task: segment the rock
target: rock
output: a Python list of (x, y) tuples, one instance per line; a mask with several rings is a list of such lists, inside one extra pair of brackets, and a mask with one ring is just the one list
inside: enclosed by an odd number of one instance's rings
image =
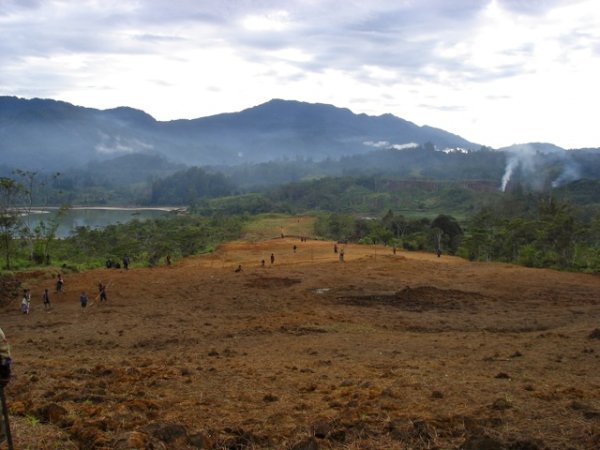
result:
[(319, 449), (319, 445), (315, 438), (313, 437), (309, 437), (311, 438), (304, 439), (304, 440), (297, 443), (291, 447), (291, 450), (317, 450)]
[(503, 372), (499, 372), (495, 377), (497, 379), (510, 379), (510, 376), (507, 374)]

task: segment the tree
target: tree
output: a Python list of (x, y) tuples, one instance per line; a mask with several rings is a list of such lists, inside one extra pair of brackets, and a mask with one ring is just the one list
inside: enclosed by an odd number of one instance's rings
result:
[(62, 205), (55, 214), (47, 221), (42, 220), (34, 230), (36, 241), (40, 244), (39, 248), (40, 252), (34, 252), (34, 259), (37, 259), (37, 262), (44, 262), (49, 265), (50, 261), (50, 245), (55, 240), (60, 221), (66, 214), (70, 208), (68, 205)]
[(10, 258), (11, 254), (11, 245), (20, 223), (20, 213), (16, 206), (17, 200), (23, 189), (21, 185), (11, 178), (1, 177), (0, 180), (0, 237), (2, 241), (5, 253), (6, 270), (11, 268)]
[(31, 225), (31, 213), (34, 201), (34, 196), (35, 180), (38, 172), (26, 171), (18, 169), (13, 172), (13, 173), (19, 176), (24, 180), (24, 184), (22, 186), (21, 193), (24, 198), (24, 206), (22, 207), (24, 219), (21, 222), (20, 234), (27, 241), (29, 253), (29, 259), (31, 262), (34, 258), (34, 231)]
[(431, 222), (431, 228), (434, 229), (434, 235), (436, 240), (436, 244), (440, 246), (436, 249), (441, 249), (442, 242), (447, 246), (449, 253), (453, 254), (458, 250), (463, 233), (462, 229), (456, 220), (452, 216), (440, 214)]

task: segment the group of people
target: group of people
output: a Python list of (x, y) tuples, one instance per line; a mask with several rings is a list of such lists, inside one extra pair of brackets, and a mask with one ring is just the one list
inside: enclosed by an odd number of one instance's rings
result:
[[(105, 263), (105, 267), (107, 268), (111, 268), (120, 269), (121, 267), (121, 263), (113, 261), (112, 258), (108, 258)], [(129, 262), (130, 264), (129, 258), (126, 254), (122, 259), (122, 267), (126, 270), (128, 270)]]
[[(31, 307), (31, 289), (24, 289), (20, 306), (21, 313), (25, 314), (29, 314)], [(98, 284), (98, 295), (100, 303), (105, 303), (107, 300), (107, 284), (105, 284), (100, 281)], [(52, 308), (49, 291), (46, 287), (42, 295), (42, 301), (44, 306), (44, 310), (48, 311)], [(58, 274), (56, 284), (56, 293), (58, 294), (63, 292), (64, 284), (64, 280), (61, 274)], [(82, 309), (87, 307), (89, 299), (85, 291), (82, 291), (79, 298)]]
[[(98, 284), (98, 294), (99, 300), (101, 304), (107, 302), (107, 292), (106, 294), (107, 285), (100, 281)], [(86, 292), (82, 291), (79, 299), (81, 308), (83, 309), (87, 308), (89, 299)]]
[[(21, 312), (24, 314), (29, 314), (31, 306), (31, 293), (30, 289), (24, 289), (20, 307)], [(42, 299), (45, 310), (50, 310), (51, 308), (50, 296), (47, 288), (42, 295)]]
[[(25, 314), (29, 314), (31, 307), (31, 289), (24, 289), (20, 306), (21, 313)], [(47, 288), (45, 288), (42, 297), (42, 301), (44, 306), (44, 310), (49, 311), (51, 308), (51, 303), (49, 291)], [(64, 280), (60, 272), (57, 276), (56, 285), (55, 284), (57, 294), (62, 293), (64, 285)]]

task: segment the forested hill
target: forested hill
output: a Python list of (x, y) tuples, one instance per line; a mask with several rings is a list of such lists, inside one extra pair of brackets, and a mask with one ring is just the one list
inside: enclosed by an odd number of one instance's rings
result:
[(175, 163), (191, 165), (255, 163), (287, 158), (291, 159), (308, 158), (316, 160), (365, 153), (382, 146), (390, 147), (431, 142), (439, 148), (456, 147), (477, 150), (480, 146), (446, 131), (426, 126), (419, 126), (389, 114), (375, 117), (324, 104), (312, 104), (295, 101), (275, 100), (242, 111), (189, 120), (161, 122), (142, 111), (124, 107), (107, 110), (86, 108), (59, 101), (39, 99), (26, 100), (14, 97), (0, 97), (0, 150), (3, 165), (25, 169), (63, 170), (70, 167), (79, 167), (95, 160), (105, 160), (126, 154), (151, 153), (160, 155)]

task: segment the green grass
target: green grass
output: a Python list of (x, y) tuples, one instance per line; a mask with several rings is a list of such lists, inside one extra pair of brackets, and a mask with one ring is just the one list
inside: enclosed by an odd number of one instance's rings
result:
[(314, 233), (314, 227), (315, 217), (307, 216), (293, 216), (282, 214), (262, 214), (253, 218), (251, 221), (244, 225), (242, 235), (244, 239), (251, 241), (255, 241), (276, 238), (280, 237), (282, 233), (288, 236), (304, 236), (311, 237)]

